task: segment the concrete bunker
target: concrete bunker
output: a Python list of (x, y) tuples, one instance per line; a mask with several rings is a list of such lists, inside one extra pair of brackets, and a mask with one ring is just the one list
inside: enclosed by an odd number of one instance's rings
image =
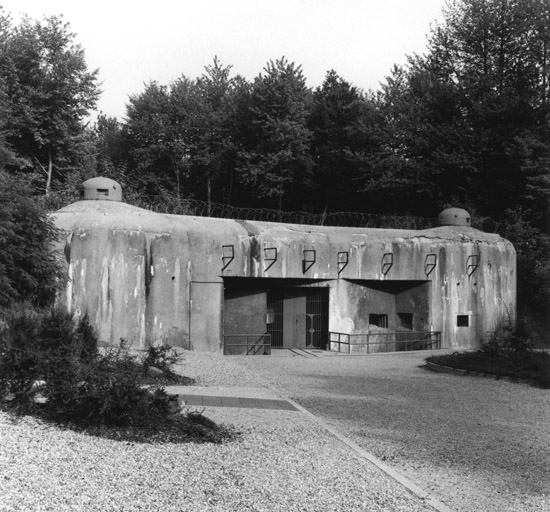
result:
[(122, 337), (138, 348), (164, 343), (196, 351), (235, 353), (266, 353), (271, 348), (299, 348), (359, 352), (440, 347), (461, 349), (478, 347), (485, 337), (500, 321), (513, 317), (516, 305), (516, 263), (513, 245), (499, 236), (471, 228), (469, 213), (459, 209), (444, 210), (439, 219), (441, 225), (425, 231), (315, 226), (158, 214), (123, 203), (119, 184), (99, 178), (86, 182), (85, 198), (54, 213), (55, 224), (68, 234), (63, 247), (67, 260), (68, 285), (59, 300), (78, 315), (88, 312), (102, 340), (116, 345)]

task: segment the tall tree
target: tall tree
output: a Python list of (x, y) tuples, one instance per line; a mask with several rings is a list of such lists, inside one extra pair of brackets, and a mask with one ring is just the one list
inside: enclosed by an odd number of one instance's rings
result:
[(301, 198), (303, 207), (307, 206), (305, 190), (311, 187), (311, 170), (312, 164), (310, 153), (311, 132), (307, 125), (308, 108), (311, 102), (311, 91), (307, 88), (301, 68), (283, 58), (274, 62), (270, 61), (264, 70), (254, 81), (250, 97), (250, 129), (244, 142), (244, 148), (240, 154), (242, 161), (239, 171), (243, 180), (263, 202), (283, 209), (283, 200), (289, 204), (299, 204)]
[(177, 156), (173, 151), (172, 108), (170, 90), (165, 86), (152, 81), (145, 85), (145, 90), (139, 94), (130, 96), (124, 129), (129, 141), (132, 160), (131, 165), (131, 175), (137, 187), (144, 193), (152, 197), (160, 195), (163, 189), (172, 189), (177, 176)]
[(73, 167), (85, 127), (85, 118), (94, 107), (100, 93), (97, 81), (97, 71), (88, 71), (84, 51), (76, 42), (68, 24), (59, 17), (51, 17), (36, 22), (25, 16), (19, 26), (13, 27), (4, 23), (2, 34), (2, 51), (0, 55), (0, 68), (9, 114), (7, 120), (7, 140), (20, 159), (12, 170), (31, 171), (44, 176), (43, 187), (47, 195), (50, 191), (55, 169), (63, 179), (63, 167)]
[[(394, 75), (387, 81), (382, 96), (389, 132), (388, 140), (400, 141), (392, 153), (399, 155), (400, 167), (408, 169), (408, 182), (419, 191), (424, 191), (424, 200), (432, 201), (435, 210), (451, 202), (464, 205), (484, 215), (501, 216), (506, 208), (520, 206), (527, 193), (527, 172), (532, 174), (543, 167), (531, 161), (526, 167), (525, 155), (538, 158), (544, 153), (540, 151), (530, 152), (525, 146), (526, 141), (538, 140), (545, 145), (546, 120), (545, 103), (547, 83), (547, 71), (545, 49), (550, 27), (546, 24), (548, 7), (545, 0), (453, 0), (448, 3), (442, 22), (430, 33), (428, 55), (411, 57), (406, 70)], [(542, 185), (546, 180), (534, 179)]]
[(372, 167), (382, 148), (379, 113), (373, 98), (369, 97), (338, 76), (336, 72), (329, 71), (321, 87), (315, 90), (308, 122), (312, 135), (311, 152), (313, 160), (313, 171), (316, 186), (315, 195), (320, 202), (315, 206), (319, 209), (364, 211), (369, 206), (364, 200), (364, 195), (357, 192), (368, 176), (372, 177)]
[[(476, 185), (486, 191), (484, 196), (477, 199), (483, 212), (495, 215), (507, 207), (520, 205), (527, 193), (524, 157), (531, 152), (522, 147), (527, 140), (538, 140), (546, 145), (548, 109), (548, 39), (550, 35), (548, 4), (547, 0), (465, 0), (451, 2), (445, 14), (444, 23), (435, 30), (430, 41), (430, 53), (424, 64), (442, 80), (453, 83), (461, 95), (462, 111), (465, 122), (479, 143), (477, 152), (479, 177)], [(532, 161), (528, 166), (531, 172), (534, 168)]]
[[(6, 166), (13, 162), (15, 156), (13, 151), (7, 140), (7, 120), (10, 110), (6, 84), (5, 80), (0, 80), (0, 171)], [(11, 19), (5, 15), (0, 5), (0, 56), (5, 56), (8, 50), (8, 39), (11, 28)], [(4, 76), (8, 70), (6, 65), (5, 58), (0, 58), (0, 76)]]
[(216, 57), (213, 64), (205, 68), (205, 72), (199, 79), (192, 79), (182, 76), (167, 86), (152, 82), (147, 85), (144, 93), (131, 97), (127, 112), (127, 120), (123, 128), (131, 145), (133, 171), (137, 181), (154, 194), (166, 194), (168, 190), (174, 191), (177, 202), (184, 197), (194, 197), (209, 202), (227, 202), (230, 197), (236, 158), (236, 114), (237, 97), (247, 90), (246, 82), (240, 77), (230, 77), (231, 66), (223, 67)]
[(463, 117), (462, 97), (456, 85), (449, 81), (441, 79), (439, 75), (425, 65), (424, 61), (411, 59), (408, 71), (396, 66), (386, 81), (379, 97), (379, 108), (384, 120), (384, 148), (374, 174), (377, 179), (367, 181), (365, 188), (371, 195), (377, 193), (394, 209), (394, 213), (406, 211), (421, 216), (435, 216), (441, 208), (450, 204), (471, 208), (476, 204), (474, 199), (480, 192), (474, 185), (476, 177), (476, 149), (480, 146)]
[(64, 272), (58, 256), (51, 251), (51, 244), (58, 241), (60, 234), (39, 202), (32, 198), (33, 192), (23, 177), (7, 173), (0, 169), (0, 248), (0, 309), (8, 307), (19, 301), (27, 301), (37, 306), (44, 307), (52, 304), (56, 292), (64, 283)]
[(213, 63), (205, 68), (205, 72), (196, 82), (196, 94), (195, 109), (193, 117), (195, 138), (190, 149), (189, 162), (193, 169), (194, 175), (205, 181), (206, 189), (206, 199), (209, 205), (214, 200), (227, 202), (231, 193), (232, 171), (235, 166), (236, 152), (235, 129), (234, 125), (236, 102), (236, 98), (244, 81), (239, 77), (231, 77), (231, 66), (223, 66), (215, 56)]
[(391, 179), (403, 171), (411, 191), (424, 191), (422, 204), (433, 204), (435, 210), (451, 203), (468, 207), (474, 214), (500, 219), (501, 233), (515, 243), (518, 254), (518, 298), (520, 309), (547, 314), (548, 291), (535, 290), (536, 283), (546, 283), (550, 260), (545, 252), (549, 237), (543, 232), (550, 204), (550, 141), (548, 137), (548, 39), (550, 35), (548, 0), (451, 0), (444, 12), (443, 20), (431, 33), (427, 55), (409, 58), (408, 68), (390, 76), (381, 96), (393, 153), (401, 164), (388, 173)]

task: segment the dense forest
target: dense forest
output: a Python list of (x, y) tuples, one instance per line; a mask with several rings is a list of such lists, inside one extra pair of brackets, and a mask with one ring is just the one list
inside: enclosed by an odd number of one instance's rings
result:
[(187, 200), (214, 205), (319, 213), (348, 212), (434, 218), (443, 207), (456, 206), (469, 209), (477, 226), (500, 233), (514, 243), (518, 252), (520, 310), (524, 318), (544, 320), (549, 315), (550, 259), (549, 213), (550, 183), (550, 3), (546, 0), (449, 0), (441, 21), (431, 29), (425, 54), (408, 56), (404, 63), (394, 65), (378, 91), (363, 91), (330, 69), (320, 87), (308, 88), (301, 67), (283, 57), (268, 62), (252, 82), (232, 73), (232, 67), (214, 59), (197, 78), (182, 76), (168, 85), (151, 80), (139, 94), (129, 96), (123, 121), (99, 113), (94, 124), (88, 121), (101, 94), (97, 71), (88, 70), (83, 49), (63, 18), (25, 19), (16, 25), (5, 11), (0, 11), (0, 173), (24, 181), (46, 208), (55, 209), (76, 199), (81, 181), (100, 174), (121, 181), (127, 202), (176, 213)]

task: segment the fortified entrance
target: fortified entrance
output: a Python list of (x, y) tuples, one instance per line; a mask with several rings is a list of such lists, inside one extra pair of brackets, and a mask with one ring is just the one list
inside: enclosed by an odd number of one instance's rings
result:
[(267, 331), (271, 337), (271, 344), (273, 348), (299, 348), (304, 349), (309, 348), (326, 349), (328, 339), (328, 288), (300, 288), (286, 289), (272, 289), (267, 294)]
[(309, 348), (326, 349), (328, 341), (328, 287), (314, 286), (315, 281), (303, 279), (298, 280), (225, 278), (224, 283), (224, 354), (266, 353), (265, 345), (269, 345), (273, 348)]

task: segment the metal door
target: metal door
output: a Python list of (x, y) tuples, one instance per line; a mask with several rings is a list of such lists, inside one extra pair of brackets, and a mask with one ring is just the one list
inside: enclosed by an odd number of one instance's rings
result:
[(294, 314), (294, 323), (295, 323), (293, 348), (299, 348), (306, 349), (306, 340), (307, 318), (307, 314)]
[(191, 282), (189, 306), (189, 325), (190, 349), (208, 352), (218, 352), (222, 347), (221, 337), (222, 333), (222, 325), (223, 283), (197, 282)]
[(303, 288), (286, 288), (269, 291), (267, 295), (267, 309), (268, 313), (267, 330), (271, 335), (273, 348), (315, 348), (326, 349), (328, 337), (328, 288), (307, 289)]
[(328, 341), (328, 288), (317, 288), (309, 290), (307, 297), (306, 308), (307, 319), (306, 332), (306, 347), (311, 348), (326, 349)]

